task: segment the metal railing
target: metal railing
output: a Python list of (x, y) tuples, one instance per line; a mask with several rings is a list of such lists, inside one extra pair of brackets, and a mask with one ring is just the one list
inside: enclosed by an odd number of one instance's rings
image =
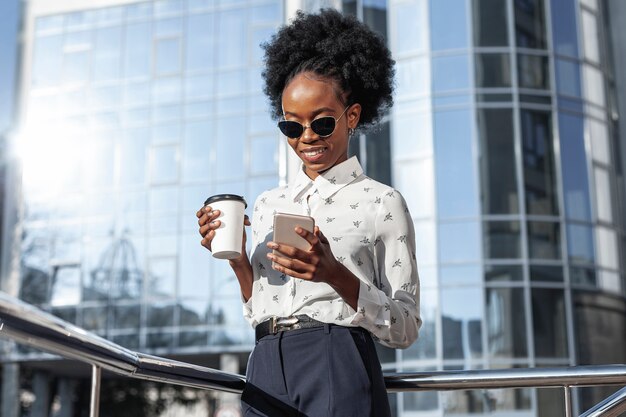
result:
[[(124, 376), (196, 388), (241, 393), (245, 385), (245, 376), (221, 371), (188, 363), (132, 351), (86, 331), (4, 293), (0, 292), (0, 335), (12, 339), (17, 342), (68, 358), (91, 364), (92, 368), (92, 379), (90, 409), (90, 417), (98, 417), (101, 373), (102, 369)], [(626, 365), (606, 365), (602, 366), (586, 366), (457, 371), (441, 371), (425, 373), (397, 373), (384, 375), (388, 391), (393, 392), (440, 390), (465, 390), (538, 387), (545, 388), (561, 387), (564, 391), (566, 417), (572, 417), (571, 387), (589, 386), (626, 385)], [(626, 411), (626, 386), (579, 416), (582, 417), (615, 417)]]

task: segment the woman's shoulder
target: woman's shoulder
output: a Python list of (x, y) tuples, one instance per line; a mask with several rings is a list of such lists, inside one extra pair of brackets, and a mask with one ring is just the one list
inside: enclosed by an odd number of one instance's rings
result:
[(402, 199), (402, 193), (395, 188), (387, 184), (378, 181), (370, 177), (363, 175), (363, 179), (358, 184), (358, 186), (362, 187), (365, 192), (370, 193), (380, 198), (394, 198), (398, 197)]

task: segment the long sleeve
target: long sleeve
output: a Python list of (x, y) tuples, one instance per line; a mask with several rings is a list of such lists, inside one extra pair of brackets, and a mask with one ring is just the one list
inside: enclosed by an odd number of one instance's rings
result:
[(387, 190), (380, 198), (375, 220), (374, 262), (375, 266), (375, 275), (371, 284), (361, 281), (357, 310), (352, 323), (367, 329), (384, 345), (394, 348), (406, 348), (417, 339), (421, 321), (419, 310), (419, 281), (415, 253), (415, 235), (413, 223), (405, 202), (400, 193), (394, 190)]

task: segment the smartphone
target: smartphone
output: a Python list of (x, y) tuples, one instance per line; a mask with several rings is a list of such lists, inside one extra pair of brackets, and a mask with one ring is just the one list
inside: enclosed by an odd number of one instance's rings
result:
[(299, 226), (312, 233), (314, 229), (314, 221), (313, 217), (300, 215), (284, 213), (276, 213), (274, 217), (273, 242), (284, 244), (304, 250), (310, 250), (310, 243), (305, 239), (296, 233), (295, 228)]

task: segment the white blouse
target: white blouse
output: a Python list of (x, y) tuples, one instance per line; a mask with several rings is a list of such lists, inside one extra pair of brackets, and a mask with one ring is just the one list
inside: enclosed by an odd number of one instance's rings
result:
[[(244, 304), (244, 315), (253, 327), (275, 315), (280, 317), (303, 314), (323, 322), (347, 326), (360, 326), (366, 329), (384, 345), (395, 348), (405, 348), (416, 340), (421, 323), (419, 312), (419, 283), (415, 253), (415, 239), (413, 223), (404, 199), (399, 192), (366, 176), (355, 156), (321, 174), (313, 181), (301, 169), (290, 185), (263, 192), (256, 200), (252, 220), (252, 252), (250, 257), (254, 279), (251, 298)], [(356, 311), (347, 304), (332, 287), (325, 283), (307, 281), (284, 275), (272, 269), (271, 262), (265, 255), (270, 251), (265, 244), (272, 240), (273, 215), (278, 212), (311, 215), (326, 237), (337, 260), (347, 267), (360, 281), (358, 304)]]

